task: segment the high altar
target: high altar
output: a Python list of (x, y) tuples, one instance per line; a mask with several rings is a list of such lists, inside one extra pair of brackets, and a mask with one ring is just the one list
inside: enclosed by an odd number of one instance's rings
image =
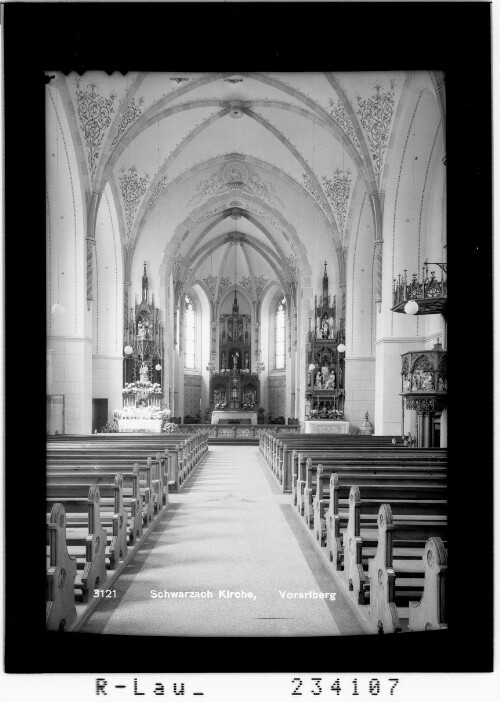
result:
[(210, 401), (214, 409), (212, 416), (212, 424), (221, 421), (249, 423), (257, 424), (257, 415), (255, 411), (259, 401), (259, 375), (251, 370), (251, 320), (250, 315), (240, 315), (236, 292), (231, 315), (225, 314), (220, 316), (219, 339), (219, 352), (220, 366), (219, 370), (212, 373), (210, 380)]

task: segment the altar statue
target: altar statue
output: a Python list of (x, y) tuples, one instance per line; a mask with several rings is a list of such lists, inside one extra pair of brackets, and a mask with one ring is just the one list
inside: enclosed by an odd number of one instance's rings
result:
[(238, 363), (239, 353), (237, 352), (232, 355), (233, 365), (233, 369), (237, 369), (238, 365)]
[(137, 338), (140, 340), (144, 340), (145, 336), (146, 330), (142, 321), (143, 320), (139, 320), (137, 328)]
[(330, 338), (330, 324), (329, 324), (327, 315), (325, 313), (322, 319), (321, 324), (321, 334), (323, 339), (326, 339)]
[(225, 369), (226, 367), (226, 354), (225, 350), (222, 354), (221, 368)]
[(140, 378), (140, 382), (149, 382), (149, 373), (147, 364), (143, 362), (139, 370)]
[(245, 369), (249, 369), (249, 359), (248, 350), (245, 354), (244, 361), (244, 365)]
[(322, 388), (321, 375), (322, 374), (318, 372), (316, 376), (316, 380), (315, 387), (317, 390), (321, 390)]
[(331, 390), (335, 389), (335, 372), (333, 369), (326, 378), (325, 381), (324, 385), (324, 389)]

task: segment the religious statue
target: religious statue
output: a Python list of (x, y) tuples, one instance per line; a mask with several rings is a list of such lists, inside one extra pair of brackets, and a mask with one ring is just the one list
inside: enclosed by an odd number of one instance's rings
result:
[(318, 372), (316, 376), (316, 380), (315, 387), (317, 390), (321, 390), (322, 388), (321, 375), (322, 374)]
[(149, 382), (149, 380), (148, 373), (149, 373), (147, 364), (144, 361), (141, 366), (139, 371), (140, 377), (140, 382)]
[(248, 350), (245, 354), (244, 361), (244, 367), (245, 369), (249, 369), (249, 359)]
[(423, 374), (422, 389), (427, 390), (432, 390), (434, 389), (434, 385), (432, 375), (430, 372), (426, 372)]
[(243, 339), (243, 326), (241, 320), (238, 325), (238, 341), (242, 341)]
[(239, 354), (240, 353), (236, 352), (232, 355), (233, 365), (233, 369), (237, 369), (238, 365)]
[(226, 367), (226, 353), (225, 351), (222, 353), (221, 368), (225, 369)]
[(325, 313), (322, 319), (321, 326), (321, 335), (323, 339), (328, 339), (330, 336), (330, 324), (329, 324), (327, 315)]
[(325, 362), (321, 369), (321, 373), (322, 377), (323, 389), (325, 386), (326, 380), (329, 374), (329, 367), (328, 367)]
[(324, 384), (324, 389), (331, 390), (335, 389), (335, 372), (333, 369), (326, 378)]
[(145, 333), (146, 331), (143, 323), (142, 320), (139, 320), (137, 328), (137, 337), (140, 341), (145, 339)]

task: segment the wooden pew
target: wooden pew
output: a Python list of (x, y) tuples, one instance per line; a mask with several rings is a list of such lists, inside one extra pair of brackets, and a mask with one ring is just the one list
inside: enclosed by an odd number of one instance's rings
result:
[[(122, 472), (123, 484), (123, 503), (127, 513), (129, 522), (128, 538), (130, 544), (134, 544), (142, 537), (143, 531), (142, 499), (139, 487), (139, 466), (135, 464), (131, 472)], [(69, 470), (51, 467), (46, 471), (47, 479), (50, 484), (91, 484), (114, 483), (116, 473), (102, 469), (98, 466), (94, 466), (92, 471), (87, 471), (83, 468), (75, 467)]]
[[(89, 529), (88, 533), (96, 533), (95, 546), (95, 552), (99, 553), (103, 541), (102, 536), (107, 534), (103, 544), (107, 543), (106, 556), (109, 560), (109, 566), (111, 570), (115, 570), (120, 560), (124, 560), (128, 551), (128, 516), (123, 503), (123, 478), (121, 473), (116, 473), (112, 483), (102, 483), (98, 486), (82, 479), (77, 482), (61, 483), (58, 478), (54, 479), (48, 478), (46, 488), (46, 500), (48, 507), (55, 502), (60, 502), (65, 506), (67, 526), (67, 544), (76, 546), (87, 545), (91, 541), (87, 538), (82, 542), (82, 530)], [(70, 528), (75, 528), (75, 532), (68, 535)], [(94, 491), (91, 499), (89, 489)], [(91, 532), (90, 527), (96, 530)]]
[[(75, 590), (79, 590), (82, 602), (87, 602), (94, 588), (102, 587), (107, 578), (106, 567), (106, 546), (109, 541), (112, 546), (116, 545), (101, 526), (100, 519), (100, 492), (96, 485), (84, 486), (81, 490), (67, 489), (53, 489), (48, 485), (46, 505), (52, 516), (52, 508), (57, 504), (61, 504), (64, 508), (66, 514), (65, 537), (65, 546), (69, 555), (75, 558), (75, 578), (73, 578), (73, 589), (72, 598), (75, 599)], [(64, 492), (64, 499), (57, 499)]]
[(124, 476), (126, 483), (133, 480), (131, 474), (137, 474), (138, 478), (138, 483), (139, 495), (142, 501), (142, 519), (143, 525), (147, 527), (152, 522), (154, 515), (154, 509), (152, 471), (151, 465), (146, 463), (141, 466), (137, 463), (131, 466), (123, 460), (110, 457), (103, 461), (100, 465), (95, 465), (93, 459), (83, 458), (76, 453), (72, 459), (66, 458), (59, 460), (53, 459), (47, 460), (47, 471), (78, 471), (120, 473)]
[(64, 507), (61, 503), (56, 503), (52, 506), (47, 528), (48, 552), (48, 558), (46, 578), (46, 627), (50, 630), (66, 630), (76, 621), (77, 615), (74, 593), (77, 566), (76, 559), (69, 555), (66, 542), (66, 517)]
[[(409, 627), (412, 631), (446, 628), (445, 611), (446, 552), (442, 538), (432, 536), (426, 541), (421, 559), (417, 561), (394, 557), (394, 545), (401, 535), (405, 533), (405, 526), (394, 522), (390, 505), (381, 504), (378, 517), (378, 541), (376, 554), (369, 562), (368, 575), (370, 583), (370, 601), (369, 616), (373, 630), (379, 633), (390, 633), (402, 631), (404, 627), (404, 620), (408, 621)], [(421, 597), (419, 602), (413, 601), (420, 593)]]

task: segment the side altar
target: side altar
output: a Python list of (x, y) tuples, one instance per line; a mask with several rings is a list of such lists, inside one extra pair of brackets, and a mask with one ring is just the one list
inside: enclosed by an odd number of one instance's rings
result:
[(135, 310), (130, 307), (130, 313), (125, 323), (124, 338), (125, 345), (123, 367), (124, 386), (122, 390), (123, 405), (121, 410), (115, 410), (114, 418), (117, 422), (119, 432), (160, 432), (165, 421), (170, 415), (170, 410), (162, 409), (163, 392), (162, 387), (163, 333), (159, 310), (155, 306), (154, 297), (148, 294), (148, 279), (145, 264), (142, 280), (142, 297), (140, 304), (136, 299)]

